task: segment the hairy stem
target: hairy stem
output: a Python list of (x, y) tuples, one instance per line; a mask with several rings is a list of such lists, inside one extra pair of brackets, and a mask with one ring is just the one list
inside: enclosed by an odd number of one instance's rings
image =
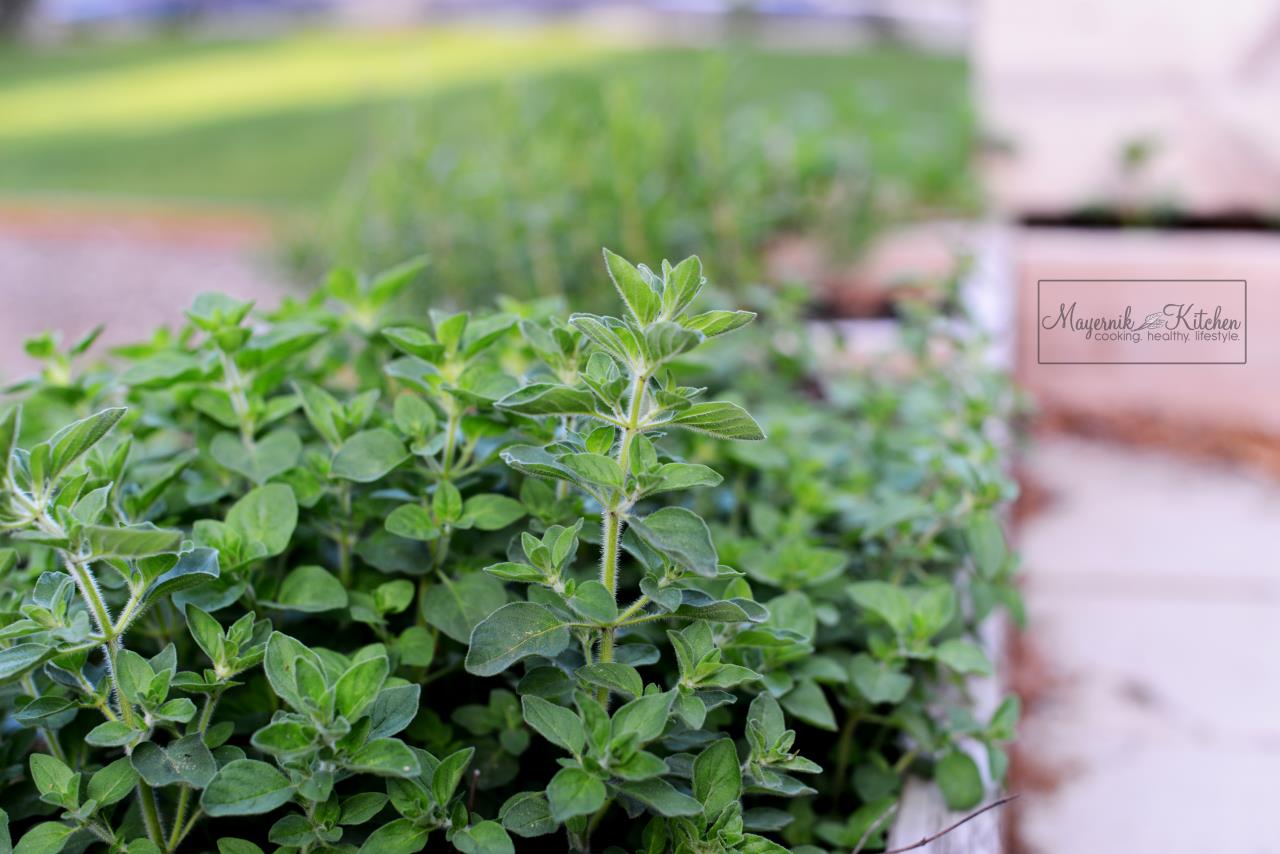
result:
[(137, 788), (143, 821), (148, 838), (162, 851), (168, 851), (158, 807), (154, 792), (148, 784), (139, 781)]

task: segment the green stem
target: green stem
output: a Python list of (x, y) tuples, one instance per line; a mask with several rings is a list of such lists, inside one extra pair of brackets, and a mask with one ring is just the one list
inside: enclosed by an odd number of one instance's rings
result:
[(835, 777), (833, 782), (832, 799), (834, 805), (838, 809), (852, 752), (854, 731), (861, 718), (858, 712), (851, 710), (844, 721), (840, 731), (836, 749), (836, 760)]
[(169, 850), (165, 841), (163, 828), (154, 792), (148, 784), (139, 780), (137, 788), (143, 821), (148, 838), (163, 852)]
[[(604, 513), (602, 539), (601, 582), (610, 593), (616, 604), (617, 598), (618, 580), (617, 576), (623, 513), (625, 498), (616, 495)], [(639, 432), (648, 378), (646, 372), (639, 372), (634, 375), (627, 422), (620, 440), (617, 461), (625, 479), (630, 465), (631, 447), (635, 437)], [(598, 661), (602, 663), (613, 662), (616, 627), (602, 627)], [(600, 698), (602, 703), (607, 703), (608, 691), (601, 688)]]
[[(181, 788), (176, 808), (172, 830), (169, 839), (167, 850), (171, 851), (175, 850), (185, 835), (184, 831), (187, 811), (190, 805), (193, 789), (185, 785)], [(212, 719), (213, 713), (220, 696), (218, 693), (210, 693), (206, 698), (194, 731), (202, 736), (206, 733)]]
[[(602, 553), (601, 582), (617, 602), (617, 568), (621, 525), (620, 514), (615, 510), (605, 511), (604, 528), (602, 538)], [(615, 629), (611, 627), (602, 629), (602, 633), (598, 660), (603, 663), (613, 661)]]
[(351, 537), (347, 527), (349, 521), (351, 517), (351, 486), (349, 482), (344, 482), (339, 490), (339, 501), (342, 517), (339, 524), (341, 528), (337, 538), (339, 553), (339, 578), (344, 588), (350, 588), (353, 580), (352, 551)]
[(225, 351), (219, 349), (219, 355), (224, 371), (224, 389), (227, 393), (234, 413), (239, 424), (242, 441), (247, 448), (253, 448), (255, 428), (250, 405), (245, 392), (244, 381), (232, 356)]

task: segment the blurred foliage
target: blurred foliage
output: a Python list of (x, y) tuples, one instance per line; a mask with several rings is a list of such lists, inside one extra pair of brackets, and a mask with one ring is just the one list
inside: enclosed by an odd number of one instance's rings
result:
[(855, 254), (878, 227), (976, 207), (969, 170), (970, 136), (963, 77), (954, 61), (885, 50), (837, 57), (742, 50), (720, 52), (664, 51), (619, 58), (586, 71), (551, 74), (500, 87), (475, 88), (432, 100), (379, 135), (382, 145), (354, 172), (325, 229), (294, 244), (293, 264), (306, 272), (334, 261), (374, 267), (423, 251), (433, 260), (433, 298), (474, 305), (497, 291), (519, 296), (564, 293), (581, 306), (601, 307), (590, 273), (594, 256), (603, 243), (636, 257), (682, 257), (698, 248), (726, 282), (757, 282), (764, 274), (764, 252), (772, 239), (793, 232), (818, 240), (832, 260)]

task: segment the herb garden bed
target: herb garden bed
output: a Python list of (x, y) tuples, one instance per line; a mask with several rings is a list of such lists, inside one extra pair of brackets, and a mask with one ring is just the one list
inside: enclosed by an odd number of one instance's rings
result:
[(980, 634), (990, 615), (1020, 608), (998, 516), (1012, 494), (1000, 438), (1010, 393), (960, 300), (944, 316), (923, 305), (904, 311), (897, 351), (852, 373), (835, 368), (785, 303), (767, 303), (757, 324), (749, 311), (691, 308), (706, 283), (696, 257), (651, 271), (605, 253), (620, 316), (562, 315), (554, 303), (504, 303), (502, 313), (434, 313), (413, 326), (387, 319), (392, 301), (421, 271), (411, 264), (370, 279), (339, 270), (316, 295), (255, 316), (247, 303), (207, 294), (188, 312), (189, 328), (118, 351), (115, 367), (75, 368), (91, 341), (43, 352), (47, 370), (0, 419), (4, 475), (0, 520), (12, 548), (0, 552), (1, 808), (21, 854), (108, 844), (134, 852), (183, 850), (416, 851), (450, 844), (459, 851), (812, 852), (884, 849), (892, 815), (905, 828), (923, 776), (953, 810), (974, 810), (1004, 772), (1017, 701), (976, 704), (970, 677), (994, 672)]

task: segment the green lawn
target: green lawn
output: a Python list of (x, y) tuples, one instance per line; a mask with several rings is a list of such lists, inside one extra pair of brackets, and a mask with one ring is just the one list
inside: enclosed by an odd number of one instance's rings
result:
[[(705, 67), (706, 50), (633, 50), (596, 42), (567, 30), (485, 31), (455, 29), (385, 35), (313, 33), (260, 42), (169, 41), (0, 50), (0, 195), (253, 205), (288, 211), (306, 211), (328, 202), (362, 160), (378, 150), (386, 136), (417, 115), (433, 117), (427, 133), (448, 136), (453, 128), (447, 116), (511, 98), (513, 80), (563, 75), (569, 78), (658, 75), (677, 86), (694, 85)], [(857, 94), (862, 108), (850, 119), (863, 123), (871, 146), (882, 126), (894, 130), (880, 155), (881, 168), (906, 172), (912, 185), (939, 183), (939, 198), (960, 207), (968, 202), (947, 185), (949, 172), (967, 156), (969, 123), (964, 64), (959, 60), (888, 49), (836, 54), (783, 53), (740, 48), (724, 52), (734, 98), (764, 104), (786, 104), (803, 95)], [(945, 157), (922, 157), (901, 145), (903, 122), (934, 148), (954, 149)]]

